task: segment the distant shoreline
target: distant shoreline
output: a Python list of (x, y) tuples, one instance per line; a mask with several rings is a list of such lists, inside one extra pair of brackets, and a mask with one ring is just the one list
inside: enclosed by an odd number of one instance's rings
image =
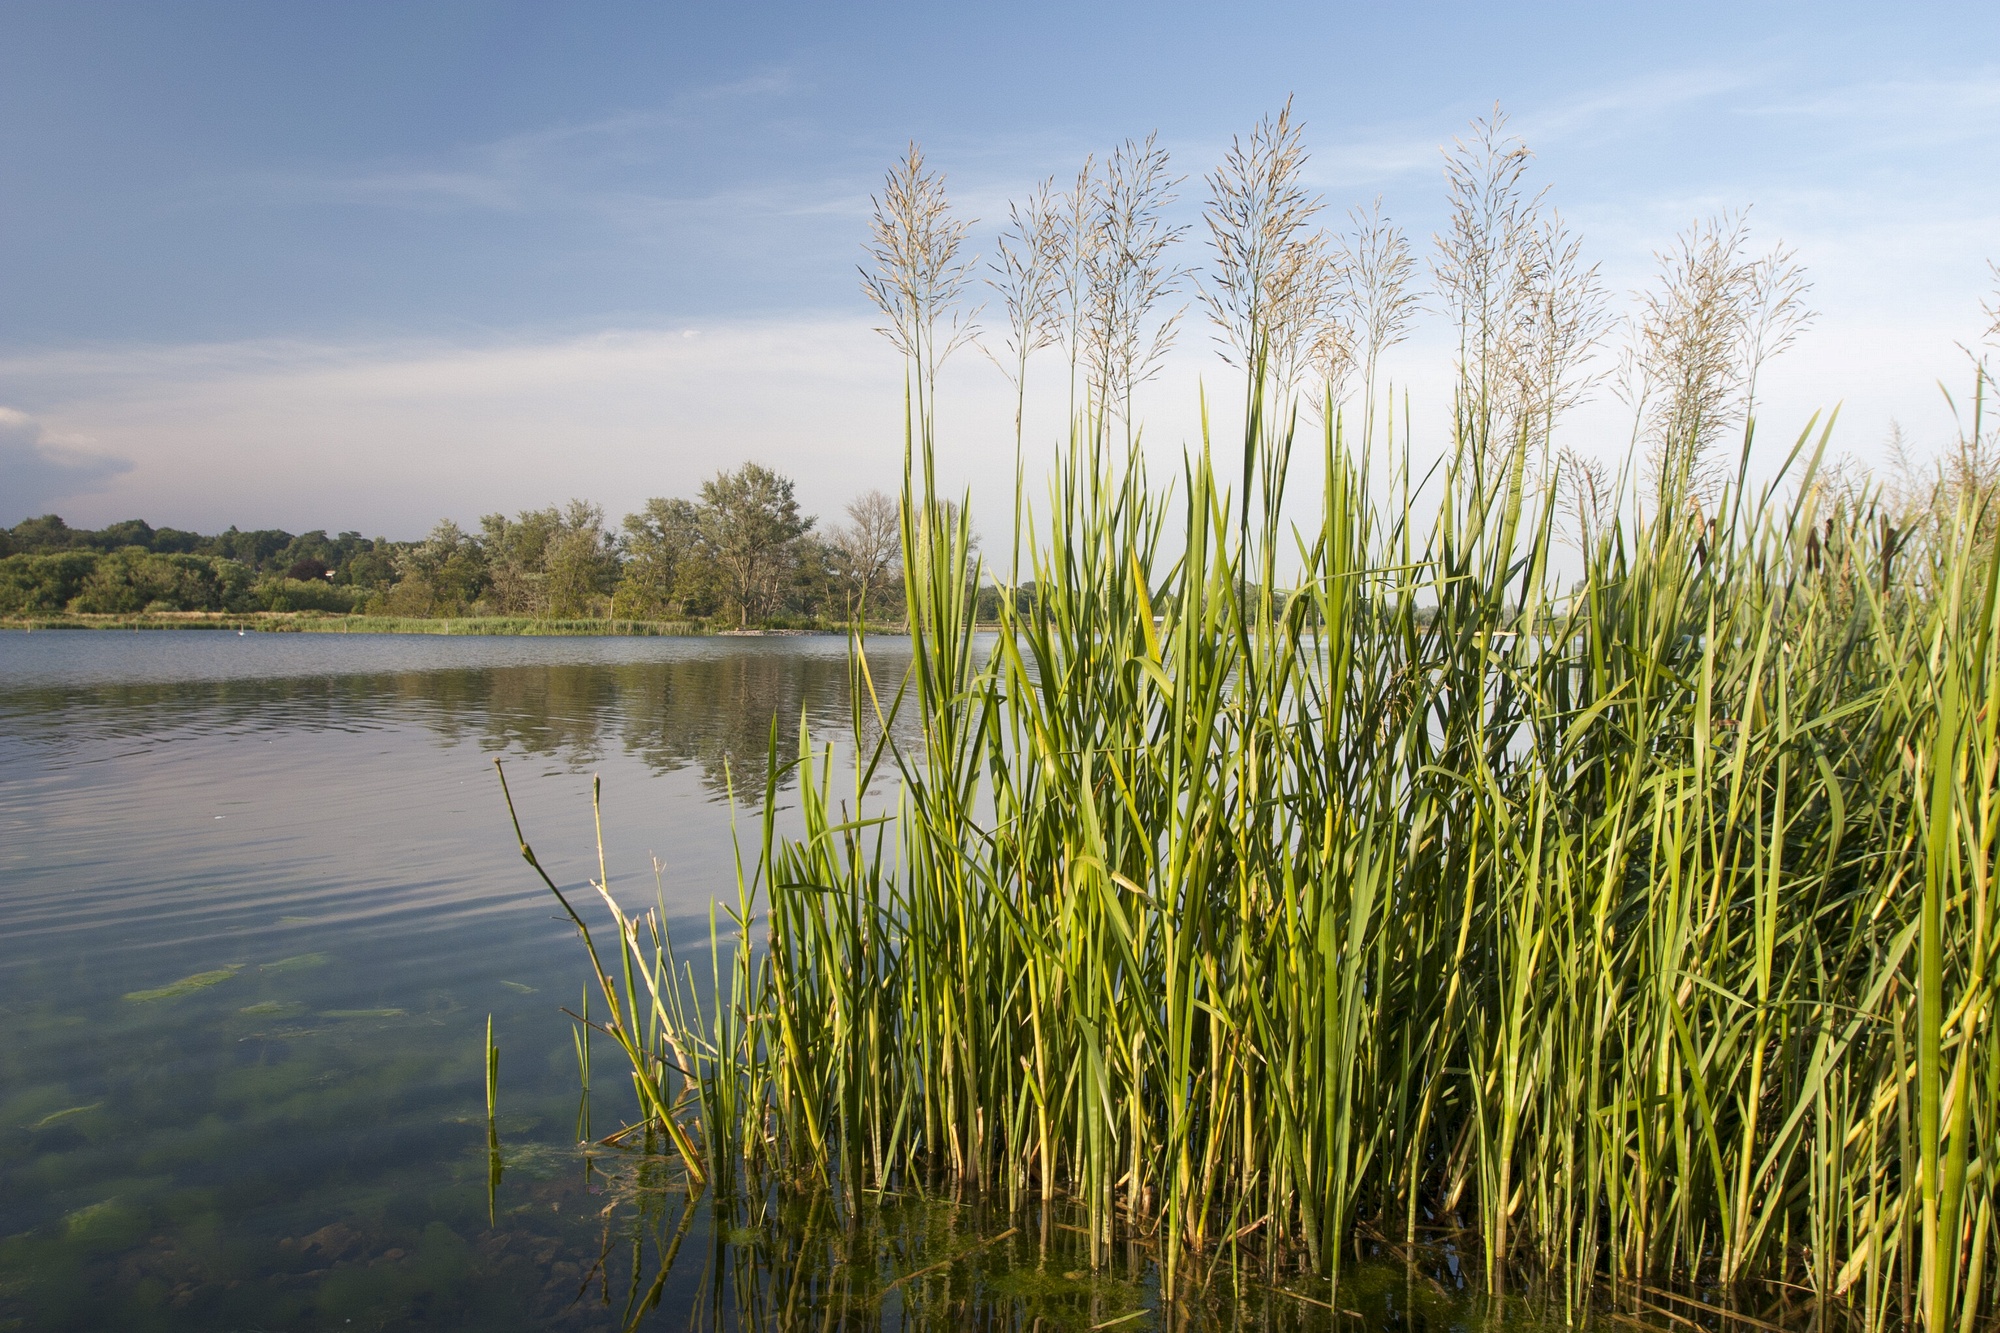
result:
[[(65, 614), (0, 618), (0, 630), (24, 632), (55, 629), (126, 630), (232, 630), (266, 633), (339, 633), (528, 636), (682, 637), (781, 637), (845, 635), (846, 628), (780, 628), (758, 629), (717, 628), (700, 621), (554, 620), (520, 617), (427, 618), (304, 612), (158, 612), (118, 615)], [(904, 633), (904, 626), (868, 626), (870, 633)]]

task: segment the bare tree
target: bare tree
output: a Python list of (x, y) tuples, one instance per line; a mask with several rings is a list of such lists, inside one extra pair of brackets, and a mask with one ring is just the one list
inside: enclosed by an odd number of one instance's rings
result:
[(851, 589), (850, 613), (858, 607), (880, 608), (893, 599), (895, 577), (901, 556), (900, 522), (902, 517), (898, 500), (876, 488), (862, 494), (845, 506), (849, 521), (831, 534), (828, 544), (843, 582)]

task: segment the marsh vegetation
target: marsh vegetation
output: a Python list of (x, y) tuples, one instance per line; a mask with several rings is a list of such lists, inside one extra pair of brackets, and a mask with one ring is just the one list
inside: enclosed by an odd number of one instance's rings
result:
[[(1492, 1294), (1531, 1282), (1571, 1321), (1603, 1309), (1786, 1305), (1786, 1319), (1971, 1331), (1996, 1312), (1995, 1155), (2000, 1149), (2000, 1016), (1989, 993), (2000, 903), (2000, 566), (1986, 364), (1970, 364), (1958, 447), (1942, 467), (1870, 484), (1829, 457), (1830, 420), (1772, 442), (1755, 424), (1759, 374), (1810, 320), (1804, 271), (1782, 247), (1756, 254), (1740, 216), (1699, 222), (1662, 252), (1658, 277), (1622, 319), (1497, 116), (1446, 153), (1450, 209), (1423, 300), (1452, 330), (1456, 385), (1440, 460), (1424, 469), (1381, 367), (1417, 313), (1418, 260), (1379, 206), (1325, 232), (1297, 126), (1282, 112), (1237, 145), (1205, 184), (1211, 260), (1196, 289), (1242, 386), (1242, 438), (1192, 447), (1171, 487), (1148, 476), (1134, 403), (1178, 329), (1178, 180), (1153, 141), (1131, 143), (1013, 212), (995, 279), (1009, 323), (998, 359), (1019, 386), (1047, 348), (1067, 358), (1072, 425), (1046, 496), (1019, 494), (1009, 568), (984, 569), (936, 480), (938, 367), (972, 335), (964, 304), (977, 274), (937, 176), (913, 146), (878, 201), (866, 286), (910, 372), (910, 429), (900, 525), (913, 657), (896, 673), (853, 645), (854, 733), (837, 749), (808, 736), (771, 768), (797, 779), (804, 828), (750, 827), (737, 889), (705, 941), (673, 940), (661, 910), (630, 910), (602, 880), (557, 891), (591, 951), (596, 1026), (626, 1059), (646, 1127), (722, 1205), (760, 1212), (814, 1194), (852, 1211), (909, 1191), (944, 1191), (1012, 1216), (1059, 1204), (1079, 1217), (1093, 1267), (1143, 1246), (1166, 1306), (1217, 1271), (1300, 1281), (1337, 1306), (1358, 1258), (1448, 1241)], [(1633, 425), (1615, 458), (1599, 461), (1562, 433), (1608, 361)], [(997, 639), (975, 640), (972, 595), (983, 576), (1001, 585)], [(1314, 477), (1318, 512), (1295, 528), (1281, 513), (1294, 474)]]

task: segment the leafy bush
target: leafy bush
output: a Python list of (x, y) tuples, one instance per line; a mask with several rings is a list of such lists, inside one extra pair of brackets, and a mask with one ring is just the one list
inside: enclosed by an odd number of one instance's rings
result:
[(99, 556), (66, 609), (77, 613), (124, 614), (140, 611), (202, 611), (247, 610), (253, 607), (250, 569), (232, 560), (196, 555), (151, 553), (135, 546)]
[(255, 596), (258, 609), (280, 612), (291, 611), (316, 611), (351, 613), (367, 595), (365, 590), (335, 585), (323, 579), (304, 580), (288, 578), (264, 580), (255, 586)]
[(59, 613), (77, 596), (100, 559), (96, 552), (68, 551), (54, 554), (18, 554), (0, 558), (0, 615), (43, 614)]

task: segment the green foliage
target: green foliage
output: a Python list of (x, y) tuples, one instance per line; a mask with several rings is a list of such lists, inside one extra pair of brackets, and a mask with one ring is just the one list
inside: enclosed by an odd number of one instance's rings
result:
[(13, 549), (20, 552), (46, 552), (70, 549), (79, 544), (78, 535), (58, 515), (50, 514), (23, 521), (8, 533)]
[(893, 503), (876, 491), (848, 509), (855, 522), (819, 541), (813, 517), (800, 513), (790, 480), (754, 463), (703, 482), (700, 500), (654, 498), (612, 533), (601, 508), (585, 501), (484, 517), (476, 534), (445, 519), (421, 542), (395, 543), (358, 534), (230, 529), (210, 536), (128, 520), (98, 530), (72, 529), (56, 514), (33, 518), (0, 533), (0, 616), (113, 615), (196, 611), (365, 613), (405, 618), (530, 618), (550, 623), (615, 619), (666, 623), (724, 618), (735, 625), (844, 623), (864, 607), (877, 622), (900, 611), (893, 589), (897, 515)]
[(614, 616), (662, 619), (681, 617), (689, 604), (702, 599), (698, 512), (692, 503), (684, 499), (653, 498), (639, 513), (625, 515), (622, 526), (626, 559), (614, 599)]
[(563, 508), (523, 511), (511, 520), (498, 513), (483, 517), (480, 541), (489, 570), (484, 609), (503, 614), (574, 618), (605, 614), (609, 609), (608, 597), (618, 577), (618, 560), (613, 538), (603, 529), (603, 509), (578, 499)]
[(0, 559), (0, 615), (16, 616), (59, 613), (122, 614), (146, 611), (242, 611), (257, 605), (249, 570), (236, 562), (204, 556), (154, 554), (135, 546), (102, 554), (85, 549), (53, 554), (19, 554)]
[(65, 552), (60, 554), (14, 554), (0, 559), (0, 615), (61, 613), (81, 591), (85, 580), (95, 568), (97, 556), (88, 552)]
[(777, 610), (797, 556), (797, 542), (816, 522), (799, 511), (792, 481), (755, 463), (746, 463), (734, 472), (722, 472), (702, 484), (700, 504), (696, 512), (696, 529), (701, 549), (718, 571), (740, 625)]
[(425, 541), (403, 552), (398, 564), (399, 579), (388, 598), (387, 609), (391, 614), (405, 616), (464, 615), (488, 584), (488, 563), (485, 549), (450, 520), (442, 520)]
[(85, 614), (115, 614), (149, 610), (178, 611), (247, 610), (251, 599), (251, 570), (233, 560), (193, 555), (155, 554), (134, 546), (101, 555), (67, 609)]
[(562, 524), (546, 551), (542, 611), (554, 618), (578, 618), (609, 613), (608, 598), (617, 581), (620, 567), (614, 539), (604, 528), (604, 516), (601, 507), (573, 500), (564, 512)]
[(310, 579), (283, 578), (262, 581), (255, 586), (254, 595), (261, 609), (278, 612), (297, 611), (320, 611), (346, 614), (357, 609), (367, 594), (361, 590), (328, 582), (323, 578)]

